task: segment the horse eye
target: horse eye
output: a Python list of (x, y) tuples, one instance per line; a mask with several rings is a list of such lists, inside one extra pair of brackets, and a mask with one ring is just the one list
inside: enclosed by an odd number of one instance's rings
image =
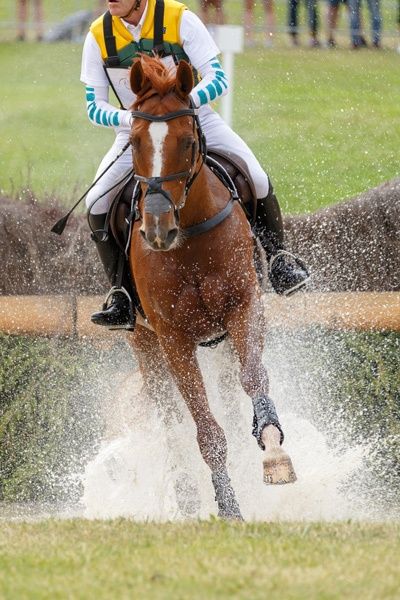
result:
[(190, 138), (183, 138), (181, 141), (181, 142), (183, 149), (187, 150), (191, 148), (193, 144), (194, 140), (191, 136)]

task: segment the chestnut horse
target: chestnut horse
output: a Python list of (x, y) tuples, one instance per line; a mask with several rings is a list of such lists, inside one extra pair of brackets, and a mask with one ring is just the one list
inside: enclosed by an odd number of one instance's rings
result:
[(261, 360), (265, 334), (263, 306), (254, 263), (254, 239), (244, 211), (227, 188), (205, 163), (205, 147), (196, 110), (192, 107), (189, 96), (194, 84), (191, 66), (181, 61), (174, 75), (159, 59), (142, 55), (132, 66), (130, 76), (131, 87), (137, 98), (133, 108), (131, 139), (135, 177), (142, 189), (137, 207), (137, 219), (133, 228), (129, 260), (139, 298), (151, 329), (138, 323), (130, 341), (136, 352), (144, 379), (154, 377), (153, 368), (162, 378), (168, 368), (195, 421), (200, 452), (211, 471), (220, 517), (242, 519), (226, 468), (227, 446), (224, 432), (211, 413), (196, 355), (197, 345), (227, 333), (239, 358), (241, 384), (252, 400), (254, 409), (253, 432), (261, 448), (265, 449), (264, 478), (266, 483), (288, 483), (296, 479), (290, 459), (281, 446), (283, 436), (274, 405), (268, 394), (268, 377)]

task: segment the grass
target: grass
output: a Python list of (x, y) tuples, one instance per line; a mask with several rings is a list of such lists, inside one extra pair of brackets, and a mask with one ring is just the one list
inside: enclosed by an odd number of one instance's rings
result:
[(7, 193), (31, 187), (39, 196), (56, 195), (68, 201), (76, 191), (76, 186), (83, 187), (89, 184), (97, 167), (99, 159), (113, 141), (113, 132), (91, 127), (85, 113), (84, 88), (79, 82), (80, 47), (72, 44), (62, 44), (53, 46), (8, 44), (2, 44), (0, 48), (1, 65), (0, 70), (4, 82), (0, 116), (1, 145), (0, 160), (0, 188)]
[[(236, 58), (234, 113), (235, 129), (250, 145), (272, 178), (285, 211), (293, 213), (311, 211), (364, 191), (398, 175), (398, 139), (395, 124), (398, 119), (397, 75), (399, 56), (392, 52), (313, 51), (305, 49), (294, 51), (282, 47), (267, 52), (260, 49), (249, 50)], [(112, 141), (113, 132), (92, 126), (86, 117), (83, 88), (79, 81), (81, 46), (74, 44), (43, 45), (33, 44), (0, 44), (0, 75), (3, 89), (0, 113), (0, 190), (9, 194), (30, 187), (40, 198), (54, 194), (68, 203), (89, 185), (99, 162)]]
[(213, 599), (231, 598), (283, 600), (344, 599), (396, 599), (400, 588), (400, 571), (397, 558), (400, 551), (400, 525), (346, 523), (324, 524), (232, 524), (216, 521), (187, 524), (138, 524), (123, 519), (115, 521), (48, 521), (41, 523), (3, 523), (0, 533), (0, 595), (2, 599), (80, 598)]
[[(272, 54), (254, 52), (238, 59), (239, 72), (246, 73), (246, 81), (236, 80), (239, 90), (235, 114), (238, 131), (242, 133), (272, 177), (283, 200), (283, 207), (289, 212), (306, 212), (364, 191), (398, 174), (396, 140), (394, 121), (398, 112), (395, 99), (395, 59), (398, 64), (398, 56), (387, 53), (353, 53), (349, 51), (325, 52), (279, 50)], [(253, 65), (251, 72), (246, 66), (246, 62)]]

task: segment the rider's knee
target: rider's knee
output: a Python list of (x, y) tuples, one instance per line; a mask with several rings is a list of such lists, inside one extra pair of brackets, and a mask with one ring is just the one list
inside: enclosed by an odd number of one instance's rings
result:
[(90, 214), (95, 214), (95, 215), (107, 213), (111, 204), (110, 200), (107, 195), (102, 197), (103, 190), (98, 186), (95, 186), (88, 194), (86, 198), (86, 206)]
[(265, 198), (268, 194), (271, 186), (269, 178), (268, 176), (261, 168), (258, 172), (252, 173), (254, 185), (256, 190), (257, 198)]

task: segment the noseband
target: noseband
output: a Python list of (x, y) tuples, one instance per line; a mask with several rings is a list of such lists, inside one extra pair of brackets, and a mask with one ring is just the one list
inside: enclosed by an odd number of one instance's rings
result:
[[(197, 132), (199, 148), (199, 153), (202, 157), (202, 163), (200, 167), (196, 172), (192, 174), (193, 168), (196, 162), (197, 155), (196, 150), (196, 141), (193, 141), (191, 162), (189, 170), (179, 172), (164, 176), (150, 177), (145, 177), (138, 174), (134, 174), (134, 179), (138, 182), (146, 183), (148, 187), (145, 197), (157, 195), (157, 199), (148, 198), (146, 212), (153, 213), (156, 204), (161, 212), (167, 212), (173, 207), (176, 222), (179, 223), (179, 212), (185, 205), (188, 193), (204, 162), (206, 151), (206, 147), (205, 138), (201, 128), (197, 109), (193, 107), (188, 108), (175, 111), (157, 116), (150, 113), (139, 111), (132, 111), (131, 116), (152, 122), (166, 122), (184, 116), (191, 116), (193, 119), (193, 133)], [(162, 188), (162, 183), (181, 179), (186, 179), (183, 200), (179, 206), (175, 206), (169, 193)], [(140, 214), (137, 214), (137, 218), (140, 218)]]

